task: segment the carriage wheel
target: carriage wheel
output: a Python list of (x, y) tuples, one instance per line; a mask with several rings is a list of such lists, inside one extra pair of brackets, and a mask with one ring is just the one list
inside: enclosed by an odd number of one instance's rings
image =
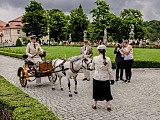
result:
[(51, 82), (53, 79), (53, 82), (56, 82), (57, 78), (57, 74), (54, 78), (53, 75), (49, 76), (48, 77), (49, 81)]
[(23, 68), (19, 70), (19, 80), (22, 87), (25, 87), (27, 85), (27, 81), (25, 75)]

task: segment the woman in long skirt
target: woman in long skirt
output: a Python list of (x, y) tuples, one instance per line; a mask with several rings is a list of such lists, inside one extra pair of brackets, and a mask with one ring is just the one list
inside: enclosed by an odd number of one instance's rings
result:
[(95, 69), (93, 76), (93, 96), (94, 102), (92, 106), (93, 110), (94, 109), (98, 108), (95, 106), (97, 106), (97, 102), (100, 101), (106, 100), (106, 109), (110, 111), (111, 110), (111, 106), (109, 101), (113, 99), (112, 95), (111, 94), (110, 84), (114, 84), (114, 79), (112, 71), (112, 67), (110, 58), (105, 56), (106, 48), (106, 46), (104, 45), (99, 45), (97, 48), (99, 55), (94, 57), (93, 59), (93, 63), (92, 64), (91, 69)]

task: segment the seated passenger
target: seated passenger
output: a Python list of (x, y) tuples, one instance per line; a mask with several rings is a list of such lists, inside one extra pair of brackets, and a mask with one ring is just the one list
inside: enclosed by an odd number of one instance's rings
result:
[[(36, 42), (36, 35), (32, 35), (31, 37), (30, 35), (31, 41), (31, 42), (27, 44), (26, 51), (27, 56), (28, 54), (28, 58), (27, 59), (36, 64), (38, 62), (42, 62), (42, 60), (40, 56), (38, 55), (41, 53), (45, 53), (45, 51), (41, 48), (40, 44)], [(40, 77), (39, 79), (38, 77), (36, 80), (37, 83), (40, 83), (41, 81)]]
[(39, 55), (40, 53), (44, 53), (45, 51), (41, 48), (40, 44), (36, 42), (36, 37), (37, 36), (33, 35), (29, 38), (31, 38), (31, 42), (27, 44), (26, 51), (27, 56), (28, 54), (28, 58), (26, 58), (34, 63), (41, 62), (42, 62), (42, 60), (40, 56)]

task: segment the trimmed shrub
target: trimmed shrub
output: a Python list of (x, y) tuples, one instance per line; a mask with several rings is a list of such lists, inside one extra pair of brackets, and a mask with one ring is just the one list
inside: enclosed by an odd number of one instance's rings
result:
[(22, 46), (22, 43), (20, 39), (17, 39), (16, 44), (16, 46)]
[[(42, 104), (38, 102), (39, 101), (35, 99), (30, 97), (30, 96), (22, 91), (18, 88), (16, 87), (6, 80), (1, 76), (0, 77), (0, 108), (3, 112), (3, 108), (6, 109), (7, 107), (7, 111), (10, 113), (7, 115), (11, 115), (12, 113), (12, 120), (59, 120), (59, 118), (55, 116), (53, 112), (51, 111), (46, 107)], [(10, 118), (11, 120), (11, 117)]]

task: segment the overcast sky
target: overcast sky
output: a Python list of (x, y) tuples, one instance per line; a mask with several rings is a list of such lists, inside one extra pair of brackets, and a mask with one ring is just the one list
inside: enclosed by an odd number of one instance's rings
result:
[[(120, 13), (123, 9), (128, 8), (136, 9), (140, 10), (143, 15), (143, 19), (146, 21), (153, 20), (160, 20), (160, 0), (105, 0), (109, 5), (110, 7), (110, 11), (115, 14), (119, 16)], [(36, 0), (36, 1), (41, 3), (44, 9), (48, 10), (53, 8), (57, 8), (63, 11), (64, 13), (69, 14), (69, 13), (71, 10), (76, 8), (81, 4), (85, 13), (87, 14), (89, 18), (91, 18), (91, 14), (90, 16), (89, 13), (92, 9), (96, 7), (93, 3), (97, 0)], [(30, 0), (0, 0), (0, 20), (7, 22), (16, 18), (24, 14), (25, 12), (25, 7), (30, 4)]]

